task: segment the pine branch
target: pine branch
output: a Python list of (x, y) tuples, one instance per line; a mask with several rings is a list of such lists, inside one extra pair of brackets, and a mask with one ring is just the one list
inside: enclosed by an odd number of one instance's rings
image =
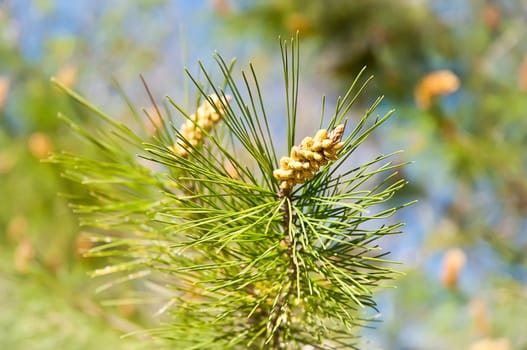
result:
[[(107, 126), (97, 137), (67, 119), (70, 126), (98, 149), (96, 157), (85, 157), (64, 153), (53, 156), (52, 161), (62, 165), (65, 177), (85, 185), (88, 196), (78, 198), (73, 206), (87, 230), (92, 230), (93, 247), (87, 255), (104, 259), (107, 265), (92, 274), (112, 278), (99, 289), (103, 291), (117, 284), (143, 281), (149, 289), (163, 290), (160, 309), (172, 316), (169, 325), (151, 331), (152, 335), (168, 339), (179, 349), (298, 349), (305, 345), (320, 349), (355, 348), (355, 329), (369, 321), (362, 316), (364, 307), (376, 309), (373, 291), (396, 274), (375, 242), (382, 236), (400, 233), (401, 223), (385, 223), (402, 205), (393, 207), (385, 205), (405, 184), (405, 180), (395, 180), (396, 169), (403, 164), (393, 164), (388, 160), (393, 154), (383, 155), (350, 170), (347, 161), (372, 132), (389, 118), (392, 112), (368, 122), (381, 99), (375, 102), (352, 129), (346, 117), (364, 86), (358, 76), (344, 97), (338, 99), (335, 112), (325, 121), (323, 110), (320, 125), (328, 125), (295, 145), (295, 129), (298, 116), (299, 48), (297, 38), (290, 43), (281, 42), (287, 109), (289, 155), (278, 160), (270, 124), (254, 67), (250, 65), (250, 74), (242, 73), (242, 81), (239, 85), (231, 74), (233, 67), (219, 55), (214, 58), (225, 81), (218, 85), (200, 63), (205, 85), (187, 72), (198, 93), (196, 109), (188, 111), (168, 97), (166, 106), (174, 107), (184, 121), (180, 128), (157, 108), (161, 121), (151, 135), (139, 136), (129, 127), (116, 122), (75, 93), (57, 83), (63, 90), (100, 117)], [(153, 123), (155, 118), (147, 114), (147, 122)], [(138, 125), (141, 132), (149, 129), (144, 125)], [(132, 114), (140, 121), (132, 105)]]

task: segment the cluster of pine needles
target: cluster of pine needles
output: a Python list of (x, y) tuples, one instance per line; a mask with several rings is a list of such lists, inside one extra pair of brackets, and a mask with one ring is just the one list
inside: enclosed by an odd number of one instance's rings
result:
[[(184, 108), (168, 97), (160, 109), (156, 104), (154, 112), (138, 111), (128, 99), (129, 109), (141, 127), (137, 130), (113, 119), (64, 86), (55, 84), (103, 120), (103, 127), (96, 131), (87, 130), (66, 116), (60, 116), (97, 150), (90, 156), (66, 153), (55, 154), (50, 160), (61, 165), (65, 177), (85, 185), (86, 192), (71, 199), (92, 244), (87, 256), (100, 258), (105, 264), (92, 274), (106, 278), (99, 291), (129, 282), (139, 295), (148, 294), (164, 301), (157, 313), (169, 315), (161, 326), (149, 331), (153, 336), (166, 339), (177, 349), (342, 349), (357, 347), (356, 328), (371, 319), (365, 308), (375, 309), (374, 290), (395, 274), (375, 240), (399, 232), (402, 225), (389, 219), (403, 204), (394, 207), (386, 204), (406, 182), (397, 176), (397, 167), (389, 159), (393, 154), (381, 155), (364, 164), (351, 166), (352, 155), (373, 131), (387, 120), (392, 113), (371, 118), (380, 98), (353, 125), (346, 117), (368, 81), (358, 76), (344, 96), (337, 100), (335, 111), (329, 117), (322, 111), (319, 134), (313, 129), (318, 148), (310, 141), (309, 177), (290, 182), (275, 175), (281, 167), (280, 159), (296, 147), (301, 150), (303, 144), (294, 140), (298, 113), (299, 48), (296, 40), (281, 42), (285, 87), (287, 122), (287, 148), (277, 154), (271, 123), (269, 119), (254, 68), (241, 72), (241, 82), (236, 82), (233, 73), (234, 61), (228, 63), (219, 55), (214, 56), (223, 81), (219, 86), (213, 81), (209, 72), (200, 64), (203, 84), (187, 71), (198, 93), (194, 107)], [(200, 124), (199, 113), (205, 106), (215, 119), (211, 125)], [(191, 133), (199, 136), (199, 142), (188, 140)], [(178, 128), (182, 117), (185, 129)], [(145, 119), (154, 126), (145, 127)]]

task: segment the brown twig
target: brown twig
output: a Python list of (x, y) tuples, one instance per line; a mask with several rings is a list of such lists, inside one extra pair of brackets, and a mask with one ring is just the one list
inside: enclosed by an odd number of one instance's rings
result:
[(279, 198), (284, 201), (281, 209), (284, 213), (282, 221), (285, 233), (284, 240), (286, 247), (286, 253), (289, 260), (288, 271), (288, 275), (291, 282), (289, 287), (279, 296), (273, 314), (270, 325), (271, 332), (275, 331), (272, 335), (272, 345), (274, 349), (279, 349), (284, 342), (282, 338), (282, 333), (275, 329), (286, 305), (288, 299), (295, 287), (295, 277), (297, 273), (297, 265), (295, 264), (293, 256), (294, 242), (290, 235), (291, 228), (290, 225), (291, 220), (290, 199), (290, 191), (280, 190), (279, 194)]

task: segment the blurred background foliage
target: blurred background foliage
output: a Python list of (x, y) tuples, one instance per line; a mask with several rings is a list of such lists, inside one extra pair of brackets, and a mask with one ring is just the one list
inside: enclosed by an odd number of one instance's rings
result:
[(140, 108), (150, 106), (137, 76), (143, 72), (157, 99), (166, 94), (183, 97), (181, 66), (201, 56), (206, 61), (214, 49), (242, 59), (250, 56), (263, 80), (266, 101), (282, 98), (281, 86), (277, 86), (273, 74), (279, 74), (277, 36), (288, 37), (299, 29), (302, 40), (303, 80), (300, 117), (305, 119), (306, 131), (315, 121), (321, 102), (311, 97), (325, 94), (333, 101), (363, 66), (376, 78), (362, 97), (362, 109), (379, 94), (385, 94), (384, 108), (397, 108), (397, 114), (370, 145), (372, 154), (399, 148), (407, 150), (400, 159), (416, 161), (401, 173), (411, 184), (399, 200), (418, 199), (419, 203), (402, 212), (407, 226), (405, 234), (382, 242), (392, 253), (392, 257), (404, 263), (405, 276), (392, 283), (398, 288), (378, 292), (382, 322), (363, 332), (370, 343), (363, 348), (406, 349), (527, 349), (524, 319), (527, 309), (527, 46), (527, 2), (520, 0), (367, 0), (283, 1), (279, 0), (183, 2), (156, 0), (102, 2), (55, 0), (0, 1), (0, 231), (0, 349), (64, 349), (119, 348), (152, 348), (152, 343), (136, 336), (119, 340), (119, 335), (155, 323), (132, 302), (110, 307), (100, 307), (100, 298), (125, 297), (128, 292), (124, 286), (102, 296), (93, 293), (101, 282), (86, 275), (97, 263), (80, 258), (89, 243), (79, 238), (79, 230), (65, 198), (56, 195), (78, 190), (59, 176), (60, 170), (41, 162), (51, 151), (83, 147), (56, 115), (58, 110), (88, 125), (97, 122), (51, 87), (48, 79), (53, 75), (117, 118), (127, 119), (126, 106), (111, 86), (114, 77)]

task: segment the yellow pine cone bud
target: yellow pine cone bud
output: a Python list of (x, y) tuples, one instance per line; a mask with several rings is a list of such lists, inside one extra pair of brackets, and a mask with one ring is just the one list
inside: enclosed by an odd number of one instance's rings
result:
[(284, 191), (289, 191), (296, 185), (304, 182), (313, 178), (315, 173), (319, 171), (320, 167), (328, 164), (329, 160), (335, 160), (338, 158), (337, 153), (345, 144), (340, 141), (344, 130), (344, 124), (338, 125), (330, 134), (326, 129), (322, 129), (317, 132), (313, 138), (309, 137), (304, 138), (300, 145), (292, 147), (289, 157), (282, 157), (280, 161), (280, 168), (275, 170), (273, 174), (276, 180), (280, 181), (280, 188)]
[(230, 101), (230, 96), (222, 97), (221, 98), (214, 94), (209, 96), (215, 105), (212, 105), (207, 99), (203, 104), (199, 106), (195, 114), (190, 115), (189, 120), (182, 124), (179, 131), (183, 139), (178, 140), (176, 144), (171, 148), (175, 154), (181, 157), (188, 157), (192, 150), (191, 145), (195, 147), (201, 143), (203, 138), (203, 134), (202, 130), (209, 131), (221, 120), (221, 118), (225, 113), (224, 105)]
[(442, 269), (441, 274), (442, 272), (441, 278), (445, 287), (452, 289), (456, 288), (458, 284), (458, 281), (461, 270), (466, 262), (466, 255), (461, 249), (457, 248), (450, 248), (446, 253), (443, 260)]
[(460, 86), (460, 80), (454, 73), (448, 70), (437, 70), (439, 71), (434, 71), (427, 74), (419, 81), (415, 89), (414, 94), (416, 104), (422, 109), (428, 109), (432, 103), (433, 99), (437, 97), (450, 94), (458, 90)]
[(511, 348), (510, 342), (505, 338), (500, 338), (496, 339), (490, 338), (483, 338), (471, 345), (470, 350), (510, 350)]

